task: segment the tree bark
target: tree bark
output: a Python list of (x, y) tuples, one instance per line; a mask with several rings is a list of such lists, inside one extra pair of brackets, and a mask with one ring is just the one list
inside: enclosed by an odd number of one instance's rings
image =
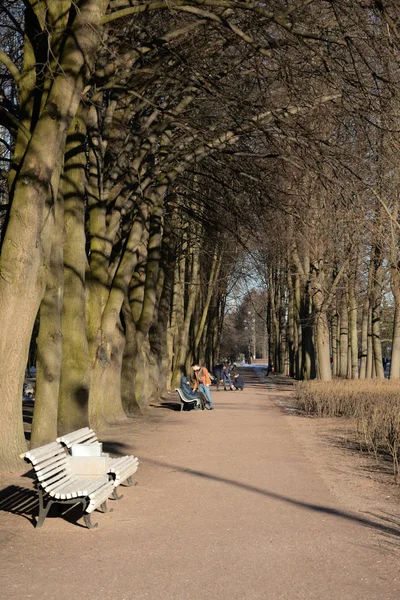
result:
[(61, 185), (64, 202), (64, 229), (65, 233), (64, 252), (64, 291), (62, 317), (63, 342), (62, 347), (62, 362), (58, 419), (58, 431), (61, 435), (88, 425), (88, 401), (90, 380), (89, 373), (89, 352), (86, 329), (86, 297), (85, 274), (87, 269), (85, 227), (85, 172), (86, 158), (85, 147), (86, 131), (83, 115), (74, 119), (67, 142), (66, 159)]
[(47, 270), (49, 266), (54, 227), (54, 204), (57, 197), (67, 133), (77, 110), (88, 73), (92, 67), (95, 53), (100, 41), (99, 30), (101, 23), (103, 5), (97, 0), (84, 0), (76, 13), (66, 36), (59, 62), (59, 66), (43, 109), (36, 123), (22, 160), (20, 168), (12, 183), (12, 204), (0, 258), (0, 329), (2, 333), (0, 341), (0, 394), (3, 405), (3, 424), (0, 428), (0, 470), (17, 469), (21, 467), (19, 456), (25, 449), (21, 410), (22, 388), (33, 326), (45, 290)]
[(40, 325), (37, 343), (38, 352), (36, 366), (36, 392), (31, 434), (31, 448), (36, 448), (52, 441), (57, 437), (57, 421), (62, 353), (62, 312), (63, 290), (63, 206), (60, 196), (55, 206), (55, 212), (56, 222), (47, 285), (40, 309)]

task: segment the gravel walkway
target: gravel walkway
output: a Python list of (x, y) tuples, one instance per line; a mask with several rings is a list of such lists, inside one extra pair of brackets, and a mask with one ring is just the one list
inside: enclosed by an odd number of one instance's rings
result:
[(171, 402), (151, 407), (147, 416), (116, 428), (102, 436), (107, 450), (117, 455), (133, 452), (141, 461), (137, 475), (138, 487), (124, 489), (124, 500), (108, 502), (114, 511), (108, 514), (95, 514), (99, 529), (87, 531), (79, 514), (69, 513), (68, 519), (49, 516), (40, 530), (33, 529), (30, 512), (34, 498), (29, 477), (0, 476), (0, 584), (5, 600), (40, 599), (57, 600), (201, 600), (312, 599), (335, 600), (398, 600), (400, 596), (400, 510), (393, 514), (394, 502), (379, 508), (380, 514), (370, 512), (379, 502), (366, 477), (364, 485), (355, 472), (353, 482), (348, 470), (337, 467), (342, 455), (338, 450), (325, 451), (315, 434), (314, 422), (295, 416), (283, 408), (289, 395), (279, 378), (259, 379), (247, 370), (245, 392), (213, 392), (215, 411), (178, 412), (170, 409), (177, 398), (171, 394)]

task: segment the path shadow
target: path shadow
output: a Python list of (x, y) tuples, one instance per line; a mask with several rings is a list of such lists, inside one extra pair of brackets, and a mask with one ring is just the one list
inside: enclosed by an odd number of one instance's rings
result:
[(112, 441), (108, 441), (103, 438), (99, 440), (102, 442), (103, 451), (112, 455), (119, 456), (124, 456), (130, 453), (132, 449), (130, 445), (120, 442)]
[(167, 468), (174, 471), (184, 473), (193, 476), (219, 482), (228, 485), (232, 486), (295, 506), (302, 509), (333, 516), (346, 521), (350, 521), (375, 530), (386, 535), (393, 536), (400, 544), (400, 516), (391, 515), (386, 517), (368, 513), (372, 518), (357, 515), (357, 514), (341, 510), (331, 507), (301, 501), (267, 490), (235, 480), (222, 477), (205, 472), (183, 467), (162, 461), (145, 458), (141, 458), (141, 462), (155, 465)]

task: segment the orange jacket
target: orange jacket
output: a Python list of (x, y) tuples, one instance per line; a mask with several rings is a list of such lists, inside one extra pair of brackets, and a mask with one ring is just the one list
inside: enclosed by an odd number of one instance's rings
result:
[(201, 367), (199, 371), (195, 372), (195, 376), (194, 389), (198, 389), (200, 384), (201, 383), (205, 385), (206, 386), (210, 386), (211, 384), (211, 380), (210, 375), (206, 367)]

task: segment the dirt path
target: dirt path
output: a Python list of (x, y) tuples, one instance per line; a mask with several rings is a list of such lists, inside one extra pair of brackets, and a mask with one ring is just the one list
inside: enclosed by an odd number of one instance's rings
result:
[[(31, 488), (30, 479), (5, 476), (0, 478), (0, 587), (6, 600), (38, 599), (171, 600), (254, 600), (259, 599), (398, 600), (400, 596), (400, 509), (393, 496), (386, 499), (380, 486), (357, 470), (358, 463), (339, 449), (325, 445), (315, 431), (316, 422), (290, 415), (284, 408), (289, 394), (276, 380), (255, 380), (242, 392), (214, 392), (215, 411), (174, 412), (165, 405), (151, 408), (147, 417), (112, 430), (107, 436), (107, 449), (119, 453), (133, 452), (141, 458), (137, 487), (124, 489), (124, 500), (111, 502), (115, 512), (97, 515), (98, 530), (88, 530), (71, 514), (68, 520), (56, 517), (47, 518), (42, 529), (34, 530), (29, 518), (32, 499), (29, 492), (18, 508), (19, 488)], [(15, 501), (6, 500), (14, 493)]]

